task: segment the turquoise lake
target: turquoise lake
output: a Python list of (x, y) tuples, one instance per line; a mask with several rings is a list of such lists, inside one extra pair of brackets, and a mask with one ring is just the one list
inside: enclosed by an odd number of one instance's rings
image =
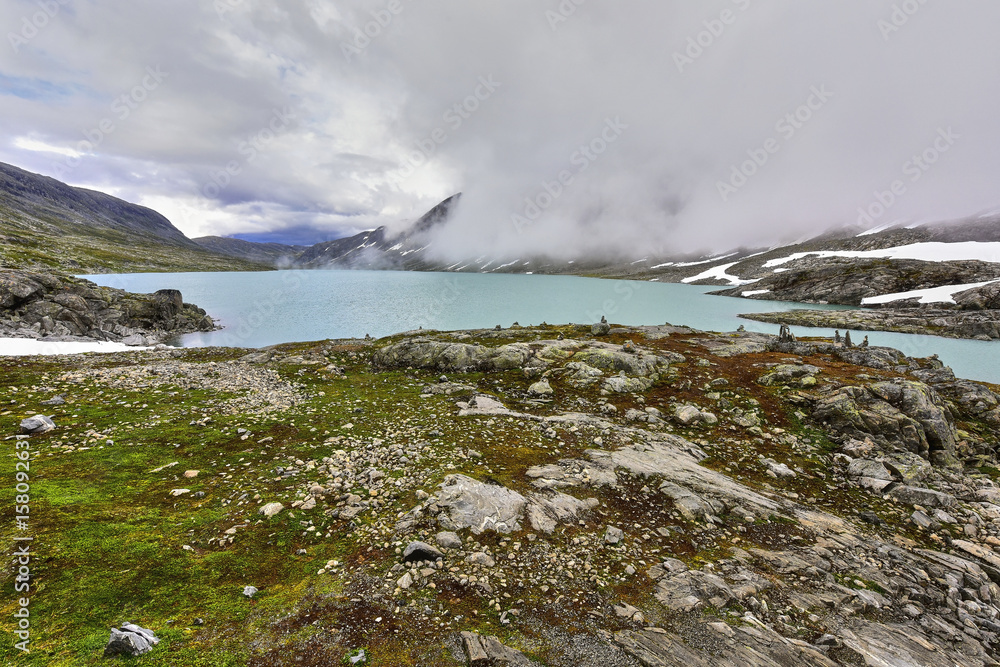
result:
[[(742, 324), (747, 330), (776, 333), (779, 326), (739, 319), (738, 313), (782, 311), (798, 308), (830, 308), (824, 306), (712, 296), (713, 287), (595, 279), (568, 276), (360, 271), (274, 271), (270, 272), (114, 274), (81, 276), (98, 284), (146, 294), (164, 288), (180, 289), (186, 301), (201, 306), (225, 328), (219, 331), (181, 336), (176, 344), (187, 347), (208, 346), (258, 347), (288, 342), (371, 336), (380, 337), (418, 328), (448, 330), (548, 323), (593, 323), (605, 316), (612, 323), (630, 325), (676, 324), (712, 331), (733, 331)], [(939, 355), (961, 377), (1000, 383), (1000, 343), (871, 331), (870, 344), (892, 346), (911, 356)], [(833, 330), (796, 328), (792, 331), (807, 335), (833, 335)]]

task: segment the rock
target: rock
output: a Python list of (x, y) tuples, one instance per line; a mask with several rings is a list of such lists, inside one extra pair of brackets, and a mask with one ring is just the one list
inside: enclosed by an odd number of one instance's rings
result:
[(441, 511), (437, 520), (445, 530), (457, 531), (463, 528), (470, 528), (474, 534), (478, 535), (488, 530), (507, 534), (521, 529), (520, 523), (527, 501), (523, 496), (502, 486), (486, 484), (464, 475), (448, 475), (441, 486), (441, 490), (436, 505)]
[(284, 505), (279, 502), (273, 502), (265, 505), (260, 508), (259, 513), (269, 518), (275, 516), (285, 509)]
[(469, 667), (530, 667), (533, 663), (520, 652), (505, 646), (495, 637), (484, 637), (471, 632), (462, 632), (461, 636), (463, 648)]
[(653, 385), (653, 380), (648, 378), (635, 378), (623, 376), (615, 376), (605, 380), (603, 385), (605, 390), (609, 392), (625, 394), (632, 393), (643, 393), (649, 390)]
[(414, 582), (411, 574), (407, 572), (397, 581), (397, 585), (401, 590), (407, 590), (412, 587)]
[(863, 459), (856, 459), (848, 465), (847, 473), (850, 477), (865, 477), (880, 480), (893, 480), (892, 475), (886, 467), (880, 462)]
[(243, 595), (248, 598), (252, 598), (260, 591), (256, 587), (252, 586), (245, 586), (242, 592)]
[(348, 661), (350, 665), (363, 665), (367, 664), (368, 659), (365, 649), (359, 649), (355, 652), (351, 652), (352, 654), (348, 657)]
[(793, 478), (797, 476), (797, 473), (789, 468), (786, 464), (777, 462), (771, 459), (766, 458), (762, 460), (765, 465), (769, 474), (779, 479), (789, 478)]
[(599, 336), (605, 336), (610, 334), (611, 330), (611, 326), (606, 322), (602, 322), (598, 323), (595, 323), (591, 328), (592, 335)]
[(609, 545), (618, 545), (624, 538), (624, 533), (620, 528), (609, 526), (606, 530), (604, 536), (604, 542)]
[(43, 415), (36, 415), (25, 419), (20, 422), (20, 433), (30, 435), (39, 435), (53, 430), (57, 427), (50, 417)]
[(932, 527), (935, 522), (925, 513), (918, 510), (911, 515), (910, 520), (916, 525), (921, 528), (928, 529)]
[(112, 627), (110, 637), (103, 654), (105, 658), (122, 656), (129, 657), (136, 657), (149, 652), (160, 641), (153, 632), (130, 623), (124, 623), (120, 630)]
[(673, 414), (673, 419), (683, 426), (690, 426), (701, 420), (701, 411), (696, 407), (688, 405), (677, 406)]
[(174, 497), (179, 497), (191, 493), (191, 489), (181, 488), (177, 489), (170, 490), (170, 495)]
[(466, 558), (466, 562), (470, 564), (490, 568), (494, 567), (496, 564), (495, 560), (490, 556), (483, 552), (476, 552), (471, 554)]
[(935, 464), (951, 465), (955, 462), (956, 428), (940, 396), (924, 383), (900, 380), (893, 382), (883, 382), (861, 387), (850, 386), (841, 388), (815, 405), (813, 412), (814, 419), (829, 424), (830, 428), (850, 438), (861, 439), (869, 438), (889, 449), (898, 443), (908, 450)]
[(563, 493), (557, 492), (547, 496), (533, 495), (528, 505), (526, 514), (530, 524), (535, 531), (551, 534), (559, 523), (565, 523), (576, 521), (580, 514), (597, 506), (599, 502), (595, 499), (581, 500)]
[(64, 405), (66, 402), (62, 395), (57, 395), (51, 399), (41, 402), (40, 405), (47, 406), (57, 406)]
[(373, 363), (378, 367), (389, 368), (403, 368), (410, 367), (454, 371), (474, 370), (489, 371), (511, 370), (523, 367), (531, 356), (531, 350), (529, 346), (519, 343), (512, 344), (493, 349), (478, 345), (432, 341), (418, 338), (407, 340), (378, 350), (372, 358)]
[(808, 387), (818, 384), (815, 375), (821, 372), (820, 368), (810, 365), (781, 364), (775, 367), (759, 379), (758, 383), (764, 386), (785, 386), (792, 385), (802, 387)]
[(439, 559), (444, 558), (444, 554), (434, 547), (428, 544), (421, 542), (411, 542), (405, 549), (403, 553), (403, 562), (408, 563), (426, 561), (435, 561)]
[(200, 472), (201, 471), (195, 470), (188, 470), (183, 473), (183, 477), (190, 479), (195, 478), (197, 477)]
[(528, 390), (529, 394), (537, 396), (550, 396), (554, 394), (554, 391), (547, 380), (542, 380), (530, 386)]
[(909, 504), (920, 505), (927, 507), (953, 507), (957, 505), (957, 501), (955, 497), (951, 495), (929, 489), (901, 485), (891, 488), (888, 493), (902, 502)]
[(448, 549), (460, 549), (463, 544), (461, 537), (456, 532), (440, 532), (435, 536), (435, 540), (440, 547)]

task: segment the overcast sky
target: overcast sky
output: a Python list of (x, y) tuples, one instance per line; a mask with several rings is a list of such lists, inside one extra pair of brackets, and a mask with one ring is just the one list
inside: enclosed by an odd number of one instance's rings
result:
[(540, 249), (567, 256), (612, 251), (624, 257), (774, 243), (863, 219), (865, 225), (958, 218), (1000, 207), (1000, 39), (1000, 4), (992, 0), (785, 0), (492, 0), (3, 0), (0, 17), (6, 38), (0, 48), (0, 160), (156, 208), (189, 236), (249, 234), (310, 243), (376, 226), (405, 224), (454, 192), (465, 192), (461, 207), (435, 245), (442, 253), (517, 255)]

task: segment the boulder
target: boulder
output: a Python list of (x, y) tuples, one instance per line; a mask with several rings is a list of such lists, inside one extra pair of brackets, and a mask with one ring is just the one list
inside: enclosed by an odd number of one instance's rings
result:
[(454, 532), (447, 531), (438, 533), (435, 537), (436, 544), (441, 547), (447, 549), (459, 549), (463, 546), (463, 542), (460, 536)]
[(53, 430), (57, 427), (50, 417), (43, 415), (36, 415), (25, 419), (20, 422), (20, 434), (35, 435), (46, 433)]
[(496, 637), (486, 637), (470, 632), (462, 632), (461, 636), (463, 648), (469, 667), (530, 667), (534, 664), (520, 652), (503, 645)]
[(137, 657), (149, 652), (160, 641), (153, 632), (130, 623), (124, 623), (120, 629), (112, 628), (110, 632), (110, 637), (103, 654), (105, 658), (122, 656), (129, 657)]
[(554, 394), (554, 391), (548, 381), (544, 379), (530, 386), (528, 390), (528, 393), (535, 396), (550, 396)]
[(864, 459), (856, 459), (849, 464), (847, 472), (850, 477), (864, 477), (881, 480), (892, 480), (893, 477), (889, 470), (880, 462)]
[(428, 544), (421, 542), (411, 542), (405, 549), (403, 553), (403, 563), (409, 563), (427, 561), (435, 561), (439, 559), (444, 558), (444, 554), (436, 548)]
[(469, 527), (477, 536), (487, 530), (503, 533), (510, 533), (521, 529), (520, 523), (527, 501), (523, 496), (503, 486), (483, 483), (464, 475), (457, 474), (447, 476), (441, 486), (441, 491), (434, 505), (439, 510), (438, 521), (443, 528), (454, 531)]

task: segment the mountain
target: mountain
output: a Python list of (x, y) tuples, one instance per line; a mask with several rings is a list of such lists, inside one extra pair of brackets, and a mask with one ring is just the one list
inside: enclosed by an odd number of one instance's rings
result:
[(293, 265), (302, 268), (342, 268), (365, 269), (428, 270), (440, 270), (445, 268), (427, 260), (424, 252), (428, 246), (427, 234), (438, 225), (446, 221), (452, 209), (462, 197), (460, 193), (441, 202), (409, 227), (402, 233), (391, 235), (386, 227), (365, 231), (351, 237), (317, 244), (309, 248), (296, 258)]
[(188, 238), (165, 217), (151, 209), (124, 201), (100, 192), (70, 186), (59, 181), (0, 162), (0, 265), (12, 268), (57, 268), (76, 273), (163, 271), (189, 271), (260, 270), (266, 266), (209, 251)]
[(192, 239), (196, 244), (209, 251), (214, 253), (238, 258), (257, 263), (280, 265), (289, 261), (306, 250), (308, 246), (289, 245), (276, 243), (263, 243), (251, 242), (239, 239), (215, 236), (207, 236)]

